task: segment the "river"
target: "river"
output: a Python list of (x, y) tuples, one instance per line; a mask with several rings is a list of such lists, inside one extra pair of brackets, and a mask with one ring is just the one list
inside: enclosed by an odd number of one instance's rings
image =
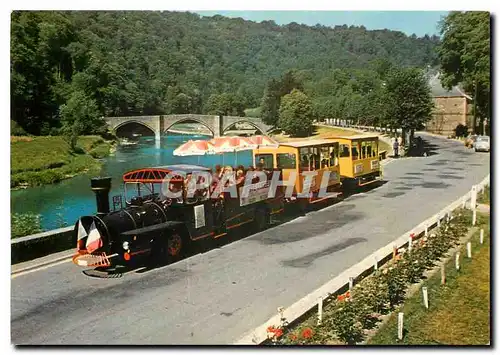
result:
[[(104, 159), (104, 163), (100, 175), (112, 177), (112, 189), (109, 197), (119, 194), (123, 194), (123, 187), (121, 181), (123, 173), (138, 168), (184, 163), (189, 164), (197, 164), (212, 167), (218, 164), (242, 164), (246, 166), (251, 164), (251, 152), (228, 153), (223, 155), (193, 156), (183, 157), (173, 156), (173, 150), (189, 139), (209, 139), (209, 137), (200, 135), (166, 135), (162, 137), (160, 148), (156, 147), (154, 137), (141, 137), (138, 144), (134, 146), (118, 146), (114, 154)], [(56, 184), (28, 188), (11, 192), (11, 213), (33, 213), (41, 215), (42, 229), (48, 230), (74, 224), (81, 215), (95, 214), (96, 210), (94, 193), (90, 190), (90, 175), (83, 174)], [(112, 201), (109, 202), (112, 208)]]

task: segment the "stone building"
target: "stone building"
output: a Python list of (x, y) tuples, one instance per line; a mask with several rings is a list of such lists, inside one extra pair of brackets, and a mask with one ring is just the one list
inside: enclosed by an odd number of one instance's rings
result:
[(471, 132), (472, 130), (472, 98), (463, 92), (459, 87), (455, 86), (450, 90), (445, 89), (441, 84), (439, 77), (439, 73), (429, 76), (429, 83), (435, 104), (435, 107), (432, 118), (426, 125), (426, 131), (447, 136), (453, 135), (458, 124), (466, 125)]

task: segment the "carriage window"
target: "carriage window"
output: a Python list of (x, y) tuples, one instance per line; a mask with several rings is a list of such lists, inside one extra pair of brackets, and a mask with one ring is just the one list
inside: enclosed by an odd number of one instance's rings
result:
[(372, 144), (372, 157), (377, 157), (378, 155), (378, 146), (377, 141), (373, 141)]
[(358, 144), (360, 144), (356, 142), (355, 144), (353, 141), (353, 145), (351, 149), (352, 151), (352, 158), (353, 160), (357, 160), (359, 157), (358, 148)]
[(295, 169), (296, 167), (296, 158), (295, 154), (289, 153), (280, 153), (278, 154), (277, 155), (277, 167), (280, 169)]
[(361, 154), (360, 159), (364, 159), (368, 157), (367, 154), (367, 146), (369, 143), (370, 142), (362, 141), (361, 144)]
[(256, 155), (255, 156), (255, 163), (257, 167), (259, 165), (257, 164), (262, 164), (264, 169), (273, 169), (273, 155), (271, 154), (258, 154)]
[(320, 158), (321, 168), (325, 168), (330, 166), (330, 147), (326, 146), (322, 146), (324, 147), (320, 147)]
[(349, 145), (345, 144), (341, 144), (340, 147), (340, 157), (348, 157), (350, 156), (349, 149)]
[(319, 150), (317, 147), (304, 147), (299, 149), (299, 153), (301, 161), (300, 167), (304, 170), (310, 170), (319, 169), (320, 165), (320, 161)]
[(338, 150), (337, 146), (330, 146), (329, 149), (329, 154), (330, 166), (333, 166), (338, 165), (339, 150)]

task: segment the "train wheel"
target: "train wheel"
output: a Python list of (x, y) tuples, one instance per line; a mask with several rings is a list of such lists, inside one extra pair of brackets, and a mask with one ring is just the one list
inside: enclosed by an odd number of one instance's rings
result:
[(178, 259), (181, 255), (183, 251), (183, 241), (181, 236), (178, 232), (173, 232), (169, 237), (168, 235), (167, 240), (166, 255), (169, 260), (174, 260)]

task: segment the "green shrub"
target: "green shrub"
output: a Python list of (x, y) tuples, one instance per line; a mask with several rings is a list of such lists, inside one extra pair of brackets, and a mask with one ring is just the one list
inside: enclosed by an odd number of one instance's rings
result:
[(41, 224), (41, 219), (40, 215), (30, 214), (22, 214), (13, 213), (11, 216), (11, 237), (16, 238), (38, 233), (42, 231)]
[(331, 312), (325, 321), (325, 326), (331, 328), (339, 339), (345, 343), (352, 345), (363, 340), (364, 335), (362, 325), (358, 320), (356, 306), (352, 301), (337, 301), (336, 302)]

